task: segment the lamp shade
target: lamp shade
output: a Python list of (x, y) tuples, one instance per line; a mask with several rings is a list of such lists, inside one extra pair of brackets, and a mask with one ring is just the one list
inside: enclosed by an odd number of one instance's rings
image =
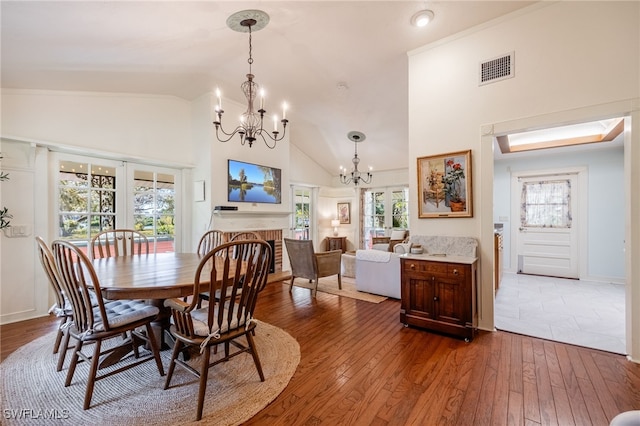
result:
[(340, 225), (340, 221), (338, 219), (335, 219), (331, 220), (331, 225), (332, 227), (336, 227)]

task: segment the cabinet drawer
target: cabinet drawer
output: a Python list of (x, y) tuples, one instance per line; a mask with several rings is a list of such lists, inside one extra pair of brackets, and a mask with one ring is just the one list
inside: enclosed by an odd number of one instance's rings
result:
[(467, 268), (461, 265), (457, 264), (447, 264), (446, 272), (448, 276), (453, 277), (465, 277)]
[(452, 277), (465, 277), (467, 268), (463, 265), (440, 262), (418, 261), (408, 259), (403, 261), (403, 270), (410, 272), (424, 272), (444, 276), (444, 275)]
[(403, 268), (405, 271), (422, 272), (426, 272), (443, 274), (447, 274), (447, 264), (438, 262), (431, 262), (418, 260), (418, 261), (408, 259), (403, 261)]

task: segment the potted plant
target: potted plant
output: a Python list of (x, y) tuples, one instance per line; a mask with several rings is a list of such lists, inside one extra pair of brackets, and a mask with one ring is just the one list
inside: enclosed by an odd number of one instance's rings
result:
[(466, 202), (465, 198), (463, 182), (465, 178), (464, 170), (461, 164), (454, 162), (451, 158), (445, 162), (445, 174), (443, 178), (443, 182), (445, 186), (444, 189), (446, 195), (445, 206), (447, 200), (452, 211), (464, 211)]

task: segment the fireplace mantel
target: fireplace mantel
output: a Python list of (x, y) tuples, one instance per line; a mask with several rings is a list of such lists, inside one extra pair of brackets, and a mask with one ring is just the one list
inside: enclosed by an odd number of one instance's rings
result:
[(273, 216), (280, 217), (289, 216), (292, 212), (270, 211), (256, 211), (236, 210), (238, 211), (230, 210), (214, 210), (213, 212), (214, 214), (222, 217), (243, 216), (263, 216), (261, 217), (269, 216)]

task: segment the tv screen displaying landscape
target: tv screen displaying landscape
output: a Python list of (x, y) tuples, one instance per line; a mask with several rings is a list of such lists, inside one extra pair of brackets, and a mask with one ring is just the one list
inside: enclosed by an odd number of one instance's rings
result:
[(243, 202), (281, 204), (281, 169), (228, 159), (228, 202)]

